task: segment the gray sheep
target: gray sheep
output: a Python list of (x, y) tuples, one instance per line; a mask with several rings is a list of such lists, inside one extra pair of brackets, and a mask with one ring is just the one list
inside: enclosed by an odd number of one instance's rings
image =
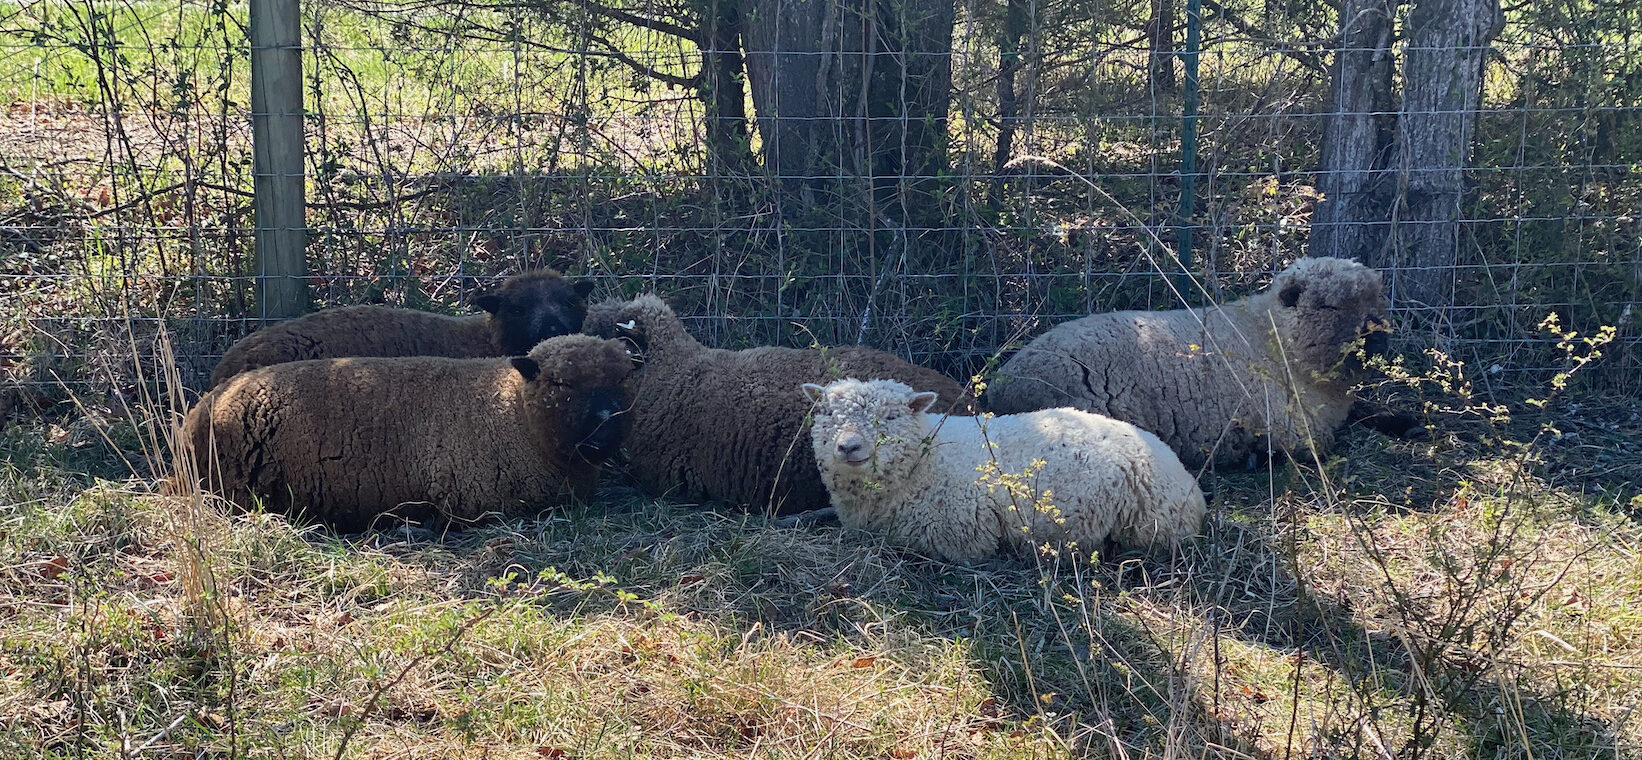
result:
[(1270, 451), (1292, 455), (1304, 451), (1327, 452), (1337, 427), (1346, 421), (1355, 401), (1350, 386), (1362, 373), (1361, 351), (1378, 355), (1388, 349), (1387, 305), (1379, 273), (1354, 262), (1333, 258), (1304, 258), (1277, 275), (1267, 291), (1222, 306), (1160, 312), (1130, 311), (1099, 314), (1060, 324), (1025, 346), (1001, 367), (983, 402), (986, 409), (1005, 414), (1068, 406), (1130, 422), (1161, 437), (1187, 465), (1250, 465)]

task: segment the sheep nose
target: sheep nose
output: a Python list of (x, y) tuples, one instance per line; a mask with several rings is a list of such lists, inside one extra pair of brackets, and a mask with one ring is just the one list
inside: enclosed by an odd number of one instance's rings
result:
[(852, 464), (859, 464), (868, 460), (871, 454), (868, 448), (865, 438), (859, 434), (848, 434), (839, 438), (836, 445), (836, 456), (846, 462)]

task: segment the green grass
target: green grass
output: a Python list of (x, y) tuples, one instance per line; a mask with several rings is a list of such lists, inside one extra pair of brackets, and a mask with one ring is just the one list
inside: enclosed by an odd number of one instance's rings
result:
[(916, 558), (839, 528), (780, 528), (758, 518), (641, 497), (613, 486), (600, 507), (491, 526), (437, 540), (391, 533), (346, 540), (266, 514), (210, 515), (194, 533), (215, 588), (194, 605), (181, 583), (189, 564), (178, 551), (180, 503), (148, 494), (141, 483), (86, 476), (89, 463), (112, 459), (101, 436), (53, 434), (47, 425), (21, 424), (5, 433), (0, 481), (0, 754), (22, 757), (118, 757), (141, 746), (160, 756), (332, 757), (346, 741), (345, 756), (912, 758), (1382, 756), (1543, 758), (1636, 757), (1642, 734), (1627, 717), (1642, 689), (1642, 586), (1633, 484), (1581, 490), (1560, 485), (1564, 468), (1518, 464), (1457, 428), (1435, 443), (1409, 444), (1352, 431), (1332, 465), (1208, 478), (1215, 505), (1204, 535), (1172, 558), (1014, 559), (962, 567)]

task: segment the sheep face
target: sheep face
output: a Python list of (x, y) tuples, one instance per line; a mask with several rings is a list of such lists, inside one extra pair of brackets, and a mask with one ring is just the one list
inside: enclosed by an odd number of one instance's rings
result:
[(473, 304), (491, 315), (489, 322), (494, 342), (509, 356), (525, 355), (539, 342), (548, 338), (576, 333), (581, 330), (586, 310), (585, 298), (592, 290), (592, 281), (568, 281), (554, 270), (542, 270), (511, 277), (495, 290), (477, 297)]
[(888, 380), (861, 381), (847, 378), (827, 385), (803, 384), (803, 392), (815, 403), (812, 441), (818, 459), (829, 460), (836, 471), (858, 477), (904, 478), (919, 459), (932, 432), (924, 415), (939, 397), (936, 393), (915, 391), (905, 384)]
[(1387, 315), (1388, 307), (1379, 273), (1358, 263), (1336, 258), (1306, 258), (1299, 261), (1276, 277), (1270, 290), (1275, 296), (1274, 316), (1285, 352), (1298, 368), (1319, 377), (1348, 382), (1363, 371), (1362, 354), (1370, 356), (1383, 355), (1389, 348), (1390, 323)]
[(629, 430), (631, 401), (623, 386), (634, 370), (634, 358), (621, 341), (596, 339), (589, 336), (576, 335), (559, 337), (541, 342), (526, 356), (513, 358), (512, 362), (527, 384), (526, 394), (534, 405), (550, 410), (548, 424), (560, 431), (560, 454), (572, 460), (598, 465), (612, 457), (619, 449)]
[(584, 329), (588, 334), (604, 338), (619, 338), (628, 342), (642, 353), (653, 353), (671, 345), (683, 345), (694, 342), (685, 330), (681, 318), (661, 299), (653, 295), (641, 295), (629, 301), (606, 301), (595, 305), (589, 310)]

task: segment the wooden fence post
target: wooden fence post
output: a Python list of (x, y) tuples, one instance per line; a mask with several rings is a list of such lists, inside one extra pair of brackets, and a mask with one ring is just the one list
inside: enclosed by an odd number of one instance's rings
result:
[(259, 316), (263, 322), (300, 316), (307, 308), (305, 241), (304, 113), (302, 99), (300, 0), (249, 0), (249, 20), (255, 228), (257, 272), (256, 288)]

